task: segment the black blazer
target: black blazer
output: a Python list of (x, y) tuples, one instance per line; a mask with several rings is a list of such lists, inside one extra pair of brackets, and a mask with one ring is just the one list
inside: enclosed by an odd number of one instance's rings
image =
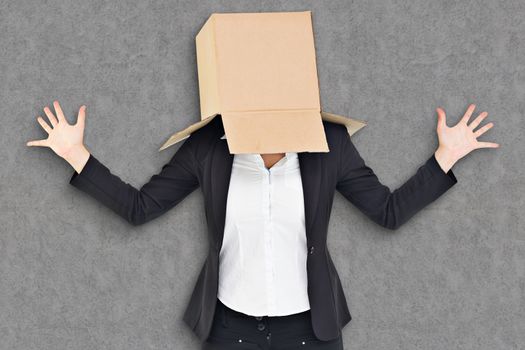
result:
[[(372, 169), (367, 166), (354, 146), (344, 126), (330, 122), (322, 121), (330, 152), (298, 152), (304, 194), (306, 231), (308, 252), (307, 259), (308, 289), (313, 328), (317, 337), (322, 340), (330, 340), (340, 335), (342, 329), (351, 319), (346, 300), (339, 278), (327, 247), (327, 230), (335, 189), (372, 220), (382, 226), (391, 229), (398, 228), (423, 207), (435, 200), (458, 181), (451, 170), (446, 173), (442, 170), (433, 155), (400, 187), (392, 192), (378, 180)], [(224, 133), (222, 119), (218, 116), (209, 123), (189, 136), (182, 144), (168, 163), (139, 190), (121, 180), (91, 154), (80, 175), (75, 171), (70, 180), (70, 184), (89, 194), (132, 224), (139, 225), (156, 218), (175, 206), (200, 186), (204, 197), (209, 246), (209, 252), (201, 270), (183, 317), (184, 321), (203, 342), (208, 337), (212, 324), (217, 298), (219, 257), (224, 231), (227, 196), (234, 154), (229, 153), (226, 140), (219, 139)]]

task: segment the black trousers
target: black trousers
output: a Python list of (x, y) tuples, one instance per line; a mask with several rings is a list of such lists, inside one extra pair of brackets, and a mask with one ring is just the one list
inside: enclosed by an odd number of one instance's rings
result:
[(217, 298), (217, 305), (210, 335), (202, 345), (202, 350), (220, 350), (235, 349), (268, 350), (302, 349), (343, 350), (343, 344), (342, 335), (338, 338), (328, 341), (323, 341), (316, 338), (311, 325), (311, 317), (310, 310), (304, 312), (283, 316), (269, 316), (255, 317), (230, 309)]

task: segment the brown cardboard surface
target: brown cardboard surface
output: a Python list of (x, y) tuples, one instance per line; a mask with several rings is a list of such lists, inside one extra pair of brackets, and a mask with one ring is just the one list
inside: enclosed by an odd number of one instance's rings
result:
[(321, 115), (323, 120), (329, 121), (335, 123), (345, 125), (350, 136), (368, 124), (365, 121), (353, 118), (346, 117), (322, 111), (321, 110)]
[(184, 129), (173, 134), (164, 143), (159, 150), (160, 151), (165, 149), (187, 138), (191, 133), (209, 123), (217, 115), (213, 115), (196, 123), (192, 124)]
[[(368, 124), (364, 121), (353, 118), (346, 117), (330, 113), (325, 112), (321, 112), (321, 119), (340, 124), (345, 125), (350, 136), (362, 128)], [(188, 137), (191, 133), (210, 122), (216, 115), (207, 118), (196, 123), (192, 124), (186, 128), (171, 135), (165, 143), (161, 147), (159, 151), (163, 150), (183, 140)], [(233, 154), (236, 152), (229, 151)], [(279, 152), (272, 152), (275, 153), (281, 153)]]
[(282, 110), (277, 111), (233, 112), (226, 112), (221, 115), (226, 135), (229, 150), (231, 154), (244, 153), (269, 153), (291, 152), (329, 152), (319, 111), (313, 110)]
[(221, 103), (221, 111), (240, 111), (310, 109), (320, 110), (319, 92), (311, 18), (309, 12), (282, 12), (278, 13), (214, 14), (215, 26), (218, 85)]
[(345, 125), (350, 135), (367, 124), (362, 121), (321, 111), (311, 11), (296, 12), (218, 13), (212, 14), (196, 36), (196, 44), (201, 120), (174, 134), (161, 146), (160, 151), (182, 140), (220, 114), (223, 119), (229, 149), (231, 153), (276, 153), (292, 151), (301, 152), (329, 152), (321, 119)]

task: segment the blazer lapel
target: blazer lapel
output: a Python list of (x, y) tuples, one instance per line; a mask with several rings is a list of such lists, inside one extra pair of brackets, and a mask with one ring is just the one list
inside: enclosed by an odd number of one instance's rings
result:
[[(217, 249), (221, 249), (224, 233), (228, 192), (230, 181), (234, 155), (229, 153), (226, 140), (219, 139), (215, 144), (213, 154), (211, 159), (210, 176), (210, 192), (209, 196), (212, 204), (213, 216), (218, 236), (216, 243)], [(303, 191), (306, 235), (309, 241), (312, 236), (311, 228), (318, 209), (318, 205), (320, 194), (321, 174), (321, 159), (318, 153), (312, 152), (299, 152), (298, 155)]]
[(221, 248), (224, 232), (226, 213), (227, 198), (229, 187), (234, 156), (235, 155), (229, 153), (226, 139), (218, 139), (214, 146), (213, 153), (211, 158), (210, 175), (210, 192), (209, 196), (211, 201), (213, 213), (213, 217), (217, 231), (218, 237), (216, 241), (217, 250)]
[(303, 191), (305, 214), (305, 222), (307, 241), (309, 241), (312, 237), (313, 232), (311, 231), (314, 220), (317, 214), (319, 199), (320, 201), (320, 192), (322, 171), (321, 170), (321, 158), (318, 152), (299, 152), (298, 155)]

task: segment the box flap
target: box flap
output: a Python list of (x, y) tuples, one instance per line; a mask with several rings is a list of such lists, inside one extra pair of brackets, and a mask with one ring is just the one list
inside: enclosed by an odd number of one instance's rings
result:
[(190, 134), (199, 129), (210, 122), (218, 114), (216, 114), (197, 122), (192, 124), (186, 128), (171, 135), (158, 150), (159, 151), (163, 150), (176, 143), (190, 136)]
[[(350, 136), (357, 132), (359, 130), (367, 125), (367, 122), (359, 119), (346, 117), (322, 111), (321, 116), (322, 120), (340, 124), (345, 125)], [(216, 115), (214, 115), (195, 123), (180, 131), (176, 132), (170, 136), (166, 142), (159, 148), (159, 151), (163, 150), (188, 137), (193, 132), (202, 127), (211, 121)], [(234, 130), (238, 130), (239, 126), (234, 126)], [(223, 126), (225, 124), (223, 118)], [(236, 115), (234, 113), (230, 115)], [(295, 118), (294, 121), (298, 121)], [(314, 112), (317, 113), (318, 116), (318, 112)]]
[(227, 139), (230, 154), (245, 153), (263, 153), (300, 152), (329, 152), (320, 112), (313, 110), (290, 110), (287, 111), (227, 112), (222, 114), (222, 119)]
[(334, 114), (321, 111), (322, 119), (331, 122), (339, 124), (345, 125), (350, 136), (368, 124), (365, 121), (353, 118), (346, 117), (339, 115)]

